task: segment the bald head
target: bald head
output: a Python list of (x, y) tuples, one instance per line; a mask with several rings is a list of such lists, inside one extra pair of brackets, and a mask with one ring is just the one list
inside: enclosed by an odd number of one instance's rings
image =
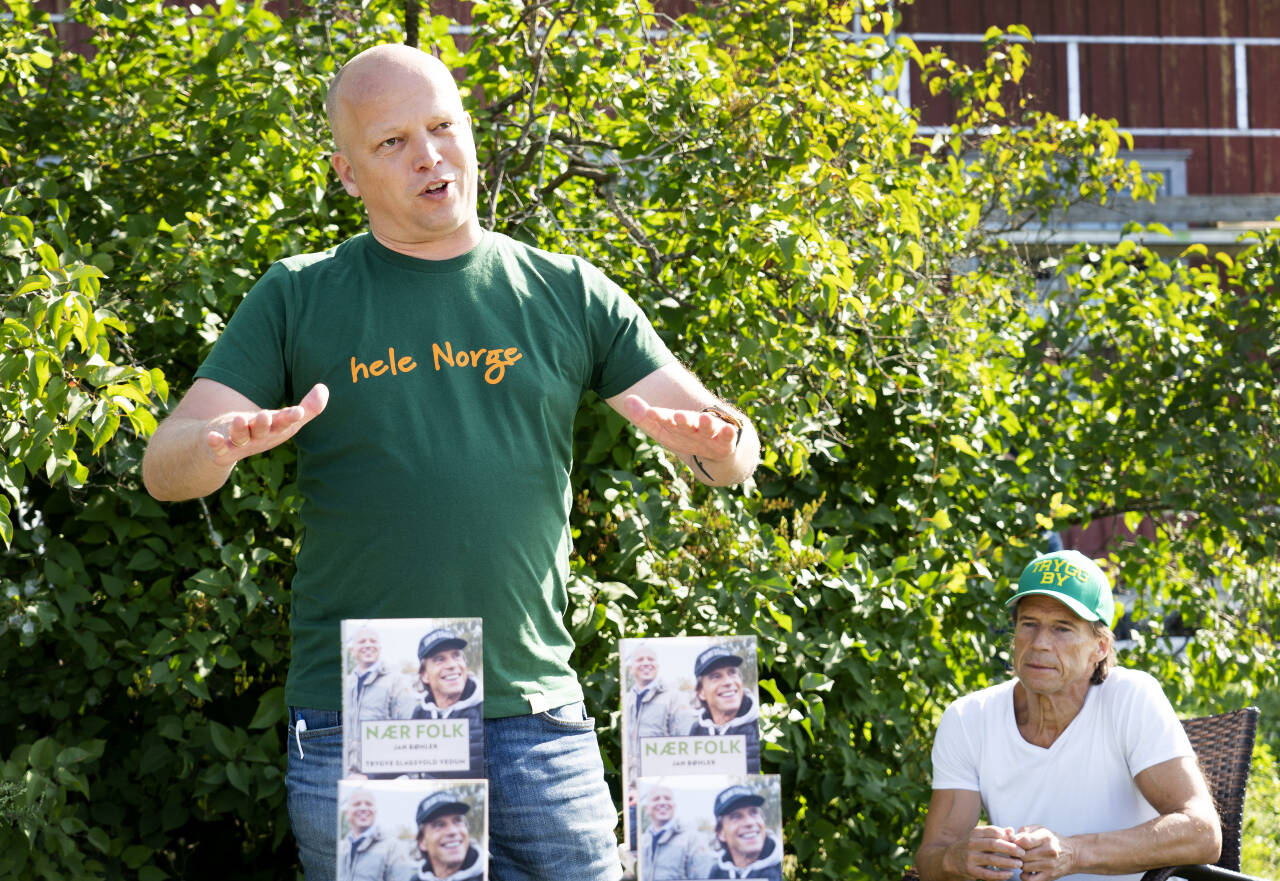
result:
[(330, 86), (326, 106), (336, 146), (329, 160), (348, 194), (361, 199), (369, 219), (370, 232), (384, 246), (410, 256), (431, 260), (449, 259), (471, 250), (483, 237), (477, 214), (478, 168), (470, 117), (465, 111), (457, 84), (444, 64), (421, 50), (402, 45), (383, 45), (363, 51), (343, 67)]
[[(341, 67), (330, 83), (325, 100), (325, 110), (337, 149), (341, 152), (347, 148), (352, 109), (376, 98), (393, 85), (415, 77), (423, 77), (456, 95), (457, 89), (449, 70), (439, 59), (417, 48), (401, 44), (384, 44), (364, 50)], [(457, 103), (460, 110), (462, 100), (458, 97)]]

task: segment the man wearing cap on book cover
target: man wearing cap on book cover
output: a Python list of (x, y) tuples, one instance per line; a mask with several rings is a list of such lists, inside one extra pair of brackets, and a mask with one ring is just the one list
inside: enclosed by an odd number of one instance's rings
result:
[(744, 735), (747, 771), (754, 774), (760, 770), (758, 712), (753, 700), (744, 687), (741, 672), (742, 658), (724, 645), (714, 645), (697, 655), (694, 669), (696, 698), (700, 712), (689, 732), (689, 736), (715, 736)]
[(338, 842), (338, 881), (399, 881), (403, 874), (402, 850), (394, 839), (388, 838), (377, 824), (377, 809), (373, 793), (363, 787), (350, 793), (343, 810), (349, 827), (348, 834)]
[(415, 839), (416, 845), (411, 873), (405, 876), (404, 881), (468, 881), (484, 877), (485, 861), (478, 845), (471, 837), (466, 815), (471, 806), (450, 791), (432, 793), (421, 801), (416, 812), (417, 833)]
[(720, 850), (718, 858), (705, 877), (713, 879), (770, 879), (782, 881), (782, 847), (780, 839), (768, 828), (762, 808), (765, 798), (745, 785), (732, 785), (719, 793), (714, 801), (715, 824), (715, 840)]
[[(1068, 549), (1039, 556), (1024, 568), (1012, 599), (1012, 679), (958, 699), (942, 714), (933, 749), (933, 791), (916, 865), (923, 881), (954, 879), (1049, 881), (1063, 877), (1081, 881), (1137, 880), (1145, 870), (1163, 866), (1212, 863), (1219, 857), (1221, 834), (1218, 816), (1188, 738), (1157, 681), (1146, 673), (1117, 667), (1111, 623), (1116, 615), (1110, 582), (1095, 561)], [(978, 824), (984, 813), (990, 824)]]
[[(354, 635), (349, 646), (356, 666), (344, 679), (345, 706), (353, 708), (346, 718), (347, 724), (357, 733), (361, 722), (377, 721), (398, 718), (397, 708), (406, 692), (406, 684), (401, 676), (393, 672), (381, 657), (381, 639), (377, 631), (367, 626), (361, 626)], [(348, 739), (347, 765), (349, 776), (357, 777), (364, 776), (360, 773), (360, 739), (354, 732)]]
[(410, 719), (466, 719), (469, 724), (469, 769), (464, 771), (437, 771), (428, 775), (434, 777), (479, 777), (483, 772), (484, 747), (483, 724), (483, 690), (480, 680), (469, 671), (464, 652), (467, 642), (449, 628), (440, 628), (427, 633), (419, 642), (418, 655), (420, 664), (418, 687), (421, 694), (414, 704)]

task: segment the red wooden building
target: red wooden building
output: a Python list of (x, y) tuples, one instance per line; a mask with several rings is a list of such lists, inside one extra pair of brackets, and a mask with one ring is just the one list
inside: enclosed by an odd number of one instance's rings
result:
[[(1036, 38), (1024, 86), (1034, 105), (1070, 119), (1082, 112), (1113, 119), (1135, 136), (1135, 149), (1186, 151), (1184, 193), (1195, 195), (1238, 195), (1280, 192), (1280, 104), (1272, 90), (1280, 77), (1280, 0), (921, 0), (902, 7), (902, 32), (914, 34), (921, 47), (940, 45), (958, 60), (972, 59), (980, 47), (957, 37), (983, 34), (989, 27), (1023, 23)], [(949, 110), (943, 100), (923, 103), (923, 123), (944, 124)]]

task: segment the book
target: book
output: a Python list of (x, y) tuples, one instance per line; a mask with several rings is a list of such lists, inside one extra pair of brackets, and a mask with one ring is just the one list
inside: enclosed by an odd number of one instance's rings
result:
[(622, 705), (624, 821), (629, 849), (635, 850), (637, 783), (642, 777), (665, 777), (677, 775), (746, 775), (760, 772), (759, 706), (756, 640), (751, 636), (694, 637), (624, 638), (619, 644)]
[(670, 881), (697, 881), (701, 879), (739, 877), (782, 879), (783, 848), (780, 776), (776, 775), (713, 775), (645, 776), (638, 781), (638, 816), (637, 879), (645, 881), (661, 878)]
[(484, 881), (487, 877), (488, 829), (488, 792), (486, 780), (447, 780), (420, 778), (416, 779), (374, 780), (343, 779), (338, 782), (337, 881), (355, 881), (367, 878), (413, 879), (432, 878), (454, 881)]
[(404, 776), (476, 779), (484, 777), (484, 757), (482, 626), (480, 618), (411, 618), (402, 619), (349, 619), (341, 622), (343, 685), (343, 777), (387, 780)]

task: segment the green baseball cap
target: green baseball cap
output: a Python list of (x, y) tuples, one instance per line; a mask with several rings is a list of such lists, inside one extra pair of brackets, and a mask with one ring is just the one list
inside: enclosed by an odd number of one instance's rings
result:
[(1037, 557), (1025, 567), (1020, 577), (1016, 593), (1005, 605), (1011, 605), (1025, 596), (1035, 594), (1047, 595), (1065, 604), (1076, 614), (1087, 621), (1099, 621), (1108, 626), (1112, 624), (1115, 608), (1111, 585), (1108, 578), (1093, 560), (1076, 550), (1064, 550), (1044, 554)]

